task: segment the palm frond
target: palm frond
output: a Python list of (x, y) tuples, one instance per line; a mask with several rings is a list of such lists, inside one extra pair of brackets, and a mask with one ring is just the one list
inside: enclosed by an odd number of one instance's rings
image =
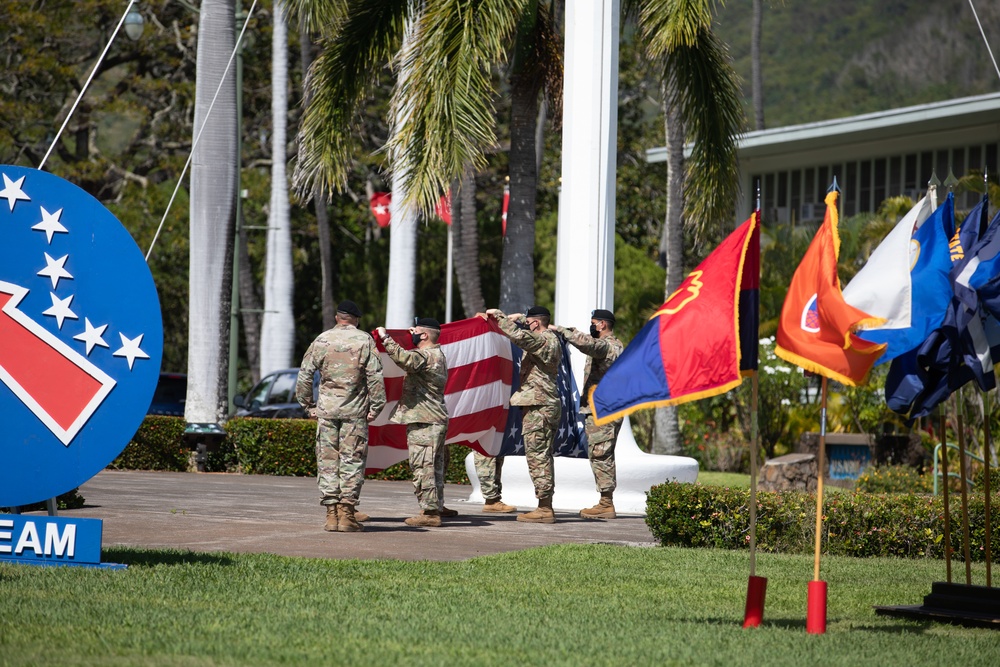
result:
[(319, 33), (325, 33), (342, 22), (347, 13), (349, 3), (348, 0), (283, 0), (290, 16), (295, 17), (302, 21), (310, 32)]
[(406, 202), (423, 211), (431, 211), (442, 193), (446, 192), (452, 179), (458, 177), (467, 166), (480, 170), (485, 164), (484, 149), (496, 144), (494, 97), (491, 65), (503, 61), (526, 0), (427, 0), (411, 41), (399, 56), (400, 79), (393, 100), (393, 132), (386, 148), (392, 156), (392, 168), (405, 178)]
[(702, 32), (711, 28), (714, 7), (720, 3), (714, 0), (645, 0), (639, 11), (639, 23), (646, 37), (648, 54), (655, 60), (664, 57), (671, 52), (681, 47), (693, 47), (700, 41)]
[(741, 102), (739, 80), (731, 65), (725, 45), (707, 28), (702, 28), (693, 44), (679, 46), (666, 53), (665, 75), (672, 84), (692, 149), (691, 157), (687, 164), (685, 191), (685, 217), (699, 237), (709, 226), (732, 218), (734, 201), (739, 191), (737, 148), (738, 137), (745, 130), (745, 119)]
[(293, 178), (293, 186), (297, 193), (307, 199), (317, 187), (328, 193), (345, 186), (350, 169), (357, 119), (361, 106), (377, 82), (380, 71), (395, 57), (400, 47), (408, 14), (412, 7), (410, 0), (351, 0), (345, 14), (339, 24), (328, 26), (321, 40), (322, 51), (311, 67), (305, 82), (309, 100), (300, 126), (298, 160)]

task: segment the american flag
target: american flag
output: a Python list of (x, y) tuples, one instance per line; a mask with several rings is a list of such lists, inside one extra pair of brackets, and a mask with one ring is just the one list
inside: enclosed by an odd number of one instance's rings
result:
[[(494, 321), (472, 318), (442, 325), (440, 341), (449, 367), (445, 396), (449, 417), (449, 425), (446, 443), (469, 446), (486, 455), (524, 455), (521, 408), (509, 406), (510, 394), (517, 389), (521, 351), (502, 334)], [(380, 353), (388, 403), (369, 429), (369, 449), (366, 472), (376, 472), (408, 458), (405, 425), (390, 424), (389, 420), (401, 396), (405, 373), (390, 359), (376, 336), (376, 344)], [(587, 443), (579, 408), (579, 395), (571, 369), (568, 344), (562, 340), (563, 356), (557, 379), (562, 407), (560, 423), (556, 436), (555, 451), (556, 456), (587, 457)], [(406, 350), (413, 347), (408, 330), (389, 330), (389, 335)]]
[[(449, 369), (445, 395), (449, 418), (446, 443), (467, 445), (491, 457), (500, 452), (508, 417), (512, 378), (516, 375), (512, 359), (512, 346), (493, 321), (471, 318), (442, 325), (440, 341)], [(376, 336), (376, 344), (380, 352), (387, 397), (386, 406), (370, 427), (367, 472), (375, 472), (408, 458), (405, 425), (390, 424), (389, 420), (401, 396), (405, 373), (390, 359)], [(413, 347), (408, 330), (390, 330), (388, 334), (406, 350)]]
[[(562, 358), (557, 375), (557, 385), (561, 406), (561, 416), (555, 438), (554, 455), (576, 458), (587, 458), (587, 440), (584, 427), (584, 418), (579, 409), (579, 394), (571, 368), (569, 344), (561, 336)], [(523, 433), (521, 429), (522, 419), (522, 409), (516, 406), (510, 408), (501, 455), (524, 455)], [(518, 347), (512, 345), (514, 361), (512, 391), (516, 391), (519, 385), (519, 371), (522, 352)]]

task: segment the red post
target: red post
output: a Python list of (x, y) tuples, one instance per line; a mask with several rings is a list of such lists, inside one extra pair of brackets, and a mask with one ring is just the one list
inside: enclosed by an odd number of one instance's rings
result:
[(806, 625), (807, 633), (812, 634), (825, 634), (826, 630), (827, 595), (827, 582), (819, 580), (813, 580), (808, 583), (807, 608), (807, 621)]
[(765, 602), (767, 578), (756, 576), (750, 576), (748, 580), (747, 596), (746, 601), (745, 614), (743, 628), (757, 627), (762, 623)]

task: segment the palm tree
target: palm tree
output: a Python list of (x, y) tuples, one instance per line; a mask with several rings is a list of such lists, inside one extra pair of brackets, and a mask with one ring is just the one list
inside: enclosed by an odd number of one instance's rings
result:
[(286, 151), (288, 66), (286, 10), (281, 0), (274, 3), (272, 41), (272, 143), (271, 184), (264, 290), (264, 310), (261, 329), (260, 354), (260, 376), (291, 366), (295, 340), (295, 325), (293, 313), (293, 283), (290, 211), (286, 173)]
[(478, 223), (476, 215), (476, 189), (475, 174), (468, 168), (460, 180), (456, 180), (452, 187), (451, 211), (452, 231), (455, 237), (455, 270), (465, 317), (472, 317), (486, 308), (481, 287), (481, 276), (479, 264), (478, 231)]
[[(429, 0), (419, 4), (373, 0), (355, 0), (339, 8), (322, 0), (293, 0), (293, 6), (324, 33), (324, 51), (309, 73), (309, 87), (314, 100), (305, 110), (296, 187), (301, 191), (315, 183), (332, 189), (345, 183), (353, 139), (348, 131), (361, 103), (375, 83), (380, 66), (394, 60), (399, 74), (392, 104), (393, 132), (386, 147), (393, 172), (393, 203), (424, 213), (432, 212), (440, 196), (468, 167), (475, 172), (485, 166), (485, 151), (496, 147), (493, 66), (511, 58), (510, 45), (514, 44), (511, 73), (512, 103), (511, 140), (511, 195), (501, 281), (501, 307), (522, 309), (533, 302), (534, 205), (537, 175), (535, 134), (539, 91), (543, 86), (553, 94), (561, 78), (558, 42), (554, 29), (554, 2), (542, 3), (535, 0), (464, 2)], [(393, 284), (393, 265), (410, 266), (412, 254), (401, 254), (394, 245), (390, 252), (390, 299), (412, 294), (412, 284)], [(412, 25), (412, 42), (401, 48), (407, 25)], [(412, 282), (413, 271), (404, 269), (400, 274)]]
[[(667, 143), (668, 187), (668, 208), (661, 245), (667, 269), (665, 296), (669, 297), (683, 279), (683, 229), (689, 227), (697, 238), (733, 219), (733, 203), (738, 193), (737, 138), (744, 128), (739, 82), (730, 62), (726, 47), (712, 31), (713, 11), (718, 3), (708, 0), (647, 0), (639, 3), (639, 29), (646, 44), (648, 57), (660, 66), (663, 80)], [(673, 454), (681, 449), (676, 411), (667, 408), (658, 414), (654, 451)], [(685, 140), (692, 144), (691, 160), (686, 165), (683, 154)]]
[(228, 410), (228, 353), (237, 166), (236, 89), (234, 72), (230, 71), (219, 88), (235, 45), (234, 22), (234, 0), (203, 0), (200, 11), (194, 119), (195, 144), (192, 157), (190, 195), (190, 299), (188, 377), (185, 416), (186, 422), (217, 424), (225, 420)]

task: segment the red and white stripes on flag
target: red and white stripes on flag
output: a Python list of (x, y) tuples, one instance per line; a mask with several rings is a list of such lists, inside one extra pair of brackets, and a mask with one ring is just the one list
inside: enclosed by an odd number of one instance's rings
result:
[[(467, 445), (486, 455), (496, 455), (500, 451), (506, 426), (513, 371), (510, 341), (499, 331), (495, 322), (472, 318), (442, 325), (440, 340), (449, 369), (445, 392), (449, 421), (446, 443)], [(387, 399), (386, 406), (369, 428), (369, 448), (366, 472), (376, 472), (408, 458), (405, 425), (390, 424), (389, 420), (401, 396), (405, 373), (390, 359), (376, 336), (376, 344), (381, 356)], [(388, 334), (406, 350), (413, 347), (408, 330), (390, 330)]]

